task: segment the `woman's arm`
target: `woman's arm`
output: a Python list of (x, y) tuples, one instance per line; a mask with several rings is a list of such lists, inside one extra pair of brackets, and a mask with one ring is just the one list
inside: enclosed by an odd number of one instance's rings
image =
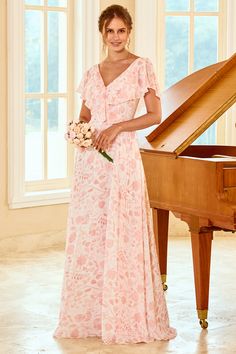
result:
[(79, 121), (84, 122), (89, 122), (91, 118), (91, 112), (89, 108), (85, 105), (85, 101), (83, 100), (79, 116)]
[(126, 121), (119, 122), (114, 124), (108, 128), (102, 131), (97, 137), (94, 142), (94, 147), (99, 150), (99, 149), (106, 150), (113, 142), (117, 135), (121, 132), (130, 131), (134, 131), (146, 128), (153, 125), (161, 123), (161, 103), (159, 98), (155, 95), (155, 91), (153, 89), (149, 89), (149, 92), (145, 94), (144, 98), (147, 111), (147, 113), (139, 117)]
[(153, 89), (149, 89), (149, 92), (145, 94), (144, 99), (146, 107), (147, 113), (139, 117), (127, 121), (121, 122), (114, 124), (114, 125), (119, 127), (120, 128), (120, 132), (123, 131), (131, 131), (143, 129), (156, 124), (160, 124), (162, 115), (161, 112), (161, 103), (159, 98), (155, 95), (155, 91)]

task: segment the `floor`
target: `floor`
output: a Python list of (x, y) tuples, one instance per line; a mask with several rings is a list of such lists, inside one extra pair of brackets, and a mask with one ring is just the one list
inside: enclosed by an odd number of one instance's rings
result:
[(162, 353), (195, 354), (199, 353), (222, 354), (231, 354), (236, 353), (236, 282), (235, 269), (236, 247), (236, 237), (231, 235), (224, 237), (220, 236), (214, 237), (211, 276), (210, 305), (208, 320), (209, 326), (207, 330), (201, 330), (196, 316), (190, 238), (171, 237), (169, 242), (168, 283), (169, 288), (166, 294), (171, 322), (172, 326), (176, 327), (178, 332), (177, 338), (169, 342), (160, 341), (148, 344), (118, 345), (105, 345), (97, 338), (71, 340), (67, 339), (56, 340), (52, 336), (57, 321), (59, 306), (59, 301), (63, 270), (64, 256), (63, 249), (49, 249), (32, 253), (21, 253), (9, 255), (1, 259), (0, 276), (1, 289), (0, 294), (0, 354), (64, 353), (77, 354), (83, 353), (92, 354), (151, 354)]

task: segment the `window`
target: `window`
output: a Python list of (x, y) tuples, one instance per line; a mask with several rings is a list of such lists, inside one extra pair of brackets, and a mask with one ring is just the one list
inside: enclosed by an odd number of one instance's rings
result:
[[(164, 77), (162, 78), (164, 87), (167, 88), (191, 73), (223, 59), (222, 51), (223, 49), (223, 42), (226, 37), (226, 30), (223, 29), (223, 23), (225, 12), (222, 0), (182, 0), (178, 1), (170, 0), (163, 0), (159, 10), (162, 14), (162, 32), (164, 35), (160, 40), (163, 54), (162, 59), (164, 64), (163, 69)], [(215, 144), (219, 141), (217, 138), (217, 121), (212, 126), (197, 139), (193, 144)]]
[(8, 7), (8, 59), (8, 84), (9, 158), (9, 207), (14, 208), (68, 202), (69, 198), (71, 178), (74, 156), (73, 147), (66, 143), (64, 137), (67, 121), (73, 119), (78, 112), (80, 101), (75, 89), (85, 68), (91, 65), (91, 61), (99, 61), (97, 56), (99, 44), (97, 27), (97, 20), (99, 8), (98, 3), (91, 0), (22, 0), (18, 1), (8, 0)]
[(25, 159), (25, 170), (24, 172), (27, 191), (34, 189), (37, 181), (38, 186), (43, 185), (44, 189), (58, 188), (58, 183), (63, 184), (68, 188), (68, 178), (70, 171), (70, 167), (68, 149), (66, 142), (63, 137), (67, 120), (69, 108), (73, 109), (73, 104), (69, 107), (68, 102), (72, 102), (69, 77), (69, 68), (73, 66), (71, 58), (72, 48), (68, 48), (68, 32), (72, 32), (68, 25), (73, 21), (69, 17), (69, 6), (73, 3), (66, 0), (49, 0), (46, 2), (43, 0), (25, 0), (24, 31), (24, 51), (25, 65), (24, 90), (25, 114), (24, 127), (25, 137), (24, 141)]
[[(236, 50), (236, 23), (235, 19), (236, 13), (236, 2), (233, 0), (211, 0), (207, 1), (201, 0), (149, 0), (148, 4), (142, 0), (135, 0), (135, 44), (136, 54), (151, 58), (158, 74), (161, 90), (163, 90), (173, 83), (188, 75), (206, 65), (229, 58)], [(213, 141), (218, 144), (236, 145), (236, 139), (235, 129), (236, 123), (235, 105), (215, 122), (215, 127), (209, 129), (204, 137), (204, 143), (210, 143)], [(209, 45), (211, 49), (211, 53), (207, 54)], [(151, 132), (153, 129), (148, 129), (147, 134)], [(209, 33), (206, 33), (206, 28), (209, 28)], [(203, 136), (197, 141), (198, 144)], [(178, 65), (175, 64), (178, 59)]]

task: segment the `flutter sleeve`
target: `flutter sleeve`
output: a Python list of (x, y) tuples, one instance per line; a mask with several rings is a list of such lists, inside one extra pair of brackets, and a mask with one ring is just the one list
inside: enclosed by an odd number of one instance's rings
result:
[(76, 93), (77, 91), (80, 95), (81, 99), (85, 101), (85, 104), (90, 110), (91, 108), (90, 96), (89, 91), (89, 70), (86, 70), (80, 82), (78, 87), (76, 89)]
[(149, 87), (155, 91), (155, 95), (160, 98), (160, 90), (159, 86), (152, 62), (149, 58), (145, 58), (145, 64), (139, 74), (138, 86), (139, 92), (139, 96), (142, 97), (149, 91)]

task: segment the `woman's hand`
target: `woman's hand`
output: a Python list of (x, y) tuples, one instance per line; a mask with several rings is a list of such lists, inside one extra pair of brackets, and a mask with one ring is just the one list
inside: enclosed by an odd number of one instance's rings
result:
[(116, 124), (115, 124), (100, 132), (98, 136), (94, 139), (94, 143), (93, 144), (95, 148), (99, 151), (100, 149), (105, 151), (106, 150), (108, 149), (115, 139), (116, 137), (121, 131), (122, 130), (120, 125)]

